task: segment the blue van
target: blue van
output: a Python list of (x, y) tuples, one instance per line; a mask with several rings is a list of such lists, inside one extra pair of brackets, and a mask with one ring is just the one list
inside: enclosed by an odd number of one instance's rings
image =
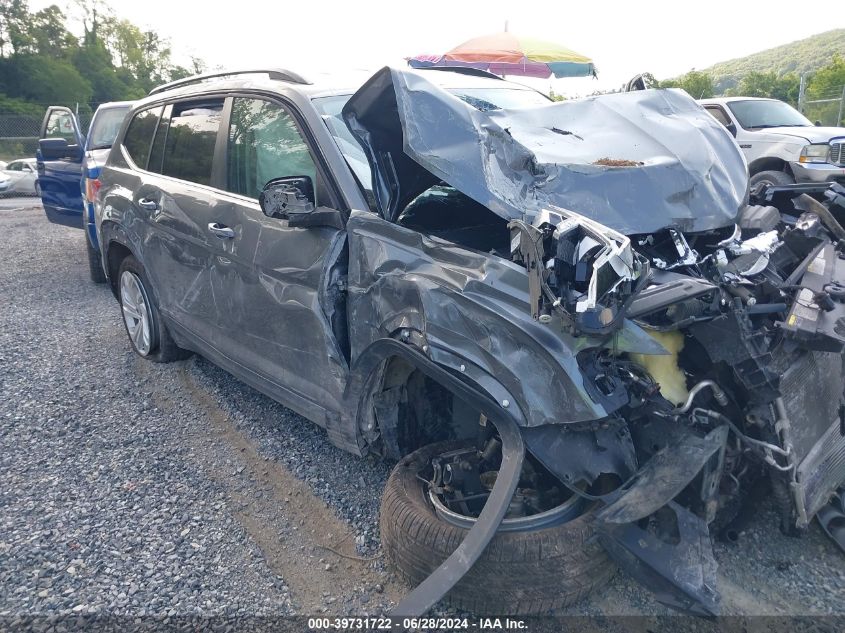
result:
[(104, 163), (125, 116), (133, 102), (112, 102), (101, 105), (96, 111), (92, 119), (87, 137), (83, 138), (77, 118), (71, 110), (62, 106), (49, 106), (42, 123), (39, 145), (36, 155), (40, 195), (47, 219), (56, 224), (84, 228), (87, 236), (86, 243), (91, 279), (98, 284), (104, 282), (105, 278), (100, 261), (100, 252), (94, 222), (93, 202), (99, 187), (100, 168)]

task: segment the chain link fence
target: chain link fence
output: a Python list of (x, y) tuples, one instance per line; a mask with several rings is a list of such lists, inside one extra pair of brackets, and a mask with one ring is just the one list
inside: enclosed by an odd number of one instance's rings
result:
[[(7, 162), (15, 159), (35, 157), (43, 118), (50, 104), (32, 104), (32, 112), (28, 113), (0, 110), (0, 160)], [(83, 137), (86, 133), (92, 117), (92, 108), (87, 104), (72, 104), (69, 109), (76, 111)]]
[(845, 126), (845, 85), (838, 88), (832, 88), (821, 94), (814, 94), (814, 99), (804, 99), (800, 101), (799, 108), (804, 115), (813, 122), (817, 122), (826, 126)]

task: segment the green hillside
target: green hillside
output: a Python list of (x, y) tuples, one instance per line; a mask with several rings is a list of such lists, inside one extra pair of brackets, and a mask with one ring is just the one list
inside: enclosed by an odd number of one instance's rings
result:
[(845, 29), (838, 29), (819, 34), (787, 44), (766, 50), (741, 58), (721, 62), (702, 70), (712, 77), (716, 93), (720, 94), (736, 85), (743, 76), (751, 72), (769, 73), (774, 72), (780, 75), (792, 72), (800, 74), (805, 72), (814, 71), (830, 63), (836, 53), (845, 59)]

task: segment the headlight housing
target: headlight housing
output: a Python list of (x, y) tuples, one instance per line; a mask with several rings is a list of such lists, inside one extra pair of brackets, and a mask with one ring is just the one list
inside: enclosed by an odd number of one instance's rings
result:
[(829, 145), (825, 143), (823, 144), (810, 144), (803, 147), (799, 159), (799, 163), (824, 163), (828, 162), (829, 154)]

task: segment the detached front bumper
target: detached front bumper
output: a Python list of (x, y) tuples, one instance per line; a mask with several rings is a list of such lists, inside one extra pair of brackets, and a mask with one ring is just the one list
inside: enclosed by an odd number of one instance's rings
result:
[(833, 182), (837, 182), (845, 184), (845, 167), (841, 167), (828, 163), (801, 163), (796, 161), (789, 163), (797, 183), (808, 182), (818, 183)]

